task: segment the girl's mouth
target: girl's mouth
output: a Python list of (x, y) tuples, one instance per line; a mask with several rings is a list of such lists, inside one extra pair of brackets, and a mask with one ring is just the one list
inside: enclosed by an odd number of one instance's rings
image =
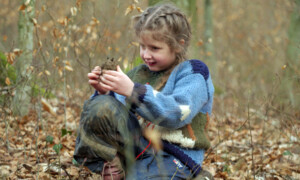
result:
[(146, 60), (146, 63), (148, 66), (152, 66), (156, 64), (156, 62), (147, 62)]

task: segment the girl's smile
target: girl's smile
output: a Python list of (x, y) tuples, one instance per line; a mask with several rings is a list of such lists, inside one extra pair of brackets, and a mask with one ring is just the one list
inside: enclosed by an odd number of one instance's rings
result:
[(143, 35), (142, 34), (139, 41), (140, 43), (140, 55), (143, 60), (147, 66), (148, 66), (151, 71), (160, 71), (165, 70), (172, 66), (176, 59), (176, 55), (175, 52), (170, 49), (169, 45), (162, 41), (158, 41), (152, 38), (152, 33), (147, 33)]

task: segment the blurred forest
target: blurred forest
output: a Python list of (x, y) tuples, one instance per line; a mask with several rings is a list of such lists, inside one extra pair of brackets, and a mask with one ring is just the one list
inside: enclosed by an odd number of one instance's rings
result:
[[(94, 92), (88, 84), (87, 73), (95, 66), (100, 64), (110, 56), (119, 60), (123, 70), (127, 71), (139, 63), (139, 46), (132, 30), (131, 17), (142, 12), (148, 6), (154, 4), (160, 0), (62, 0), (58, 1), (36, 0), (25, 0), (19, 1), (1, 0), (0, 19), (0, 145), (0, 178), (7, 179), (94, 179), (101, 178), (74, 162), (72, 157), (82, 104)], [(213, 114), (208, 128), (212, 146), (207, 152), (204, 167), (212, 173), (216, 179), (300, 179), (300, 41), (300, 0), (228, 0), (224, 1), (210, 0), (172, 0), (176, 5), (185, 11), (191, 23), (193, 35), (189, 51), (189, 58), (202, 59), (211, 70), (216, 91), (215, 96)]]

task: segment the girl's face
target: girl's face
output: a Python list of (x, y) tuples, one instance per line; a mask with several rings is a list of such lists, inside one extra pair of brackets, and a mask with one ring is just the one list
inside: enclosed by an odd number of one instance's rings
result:
[(143, 60), (147, 66), (148, 66), (151, 71), (160, 71), (165, 70), (172, 66), (176, 59), (176, 53), (170, 49), (170, 48), (166, 43), (162, 41), (158, 41), (152, 38), (151, 35), (141, 35), (141, 38), (139, 39), (140, 47), (140, 55)]

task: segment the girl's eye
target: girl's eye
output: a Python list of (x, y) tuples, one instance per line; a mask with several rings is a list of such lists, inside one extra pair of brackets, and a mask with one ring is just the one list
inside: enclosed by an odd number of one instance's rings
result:
[(154, 46), (150, 47), (154, 50), (159, 50), (161, 48)]

